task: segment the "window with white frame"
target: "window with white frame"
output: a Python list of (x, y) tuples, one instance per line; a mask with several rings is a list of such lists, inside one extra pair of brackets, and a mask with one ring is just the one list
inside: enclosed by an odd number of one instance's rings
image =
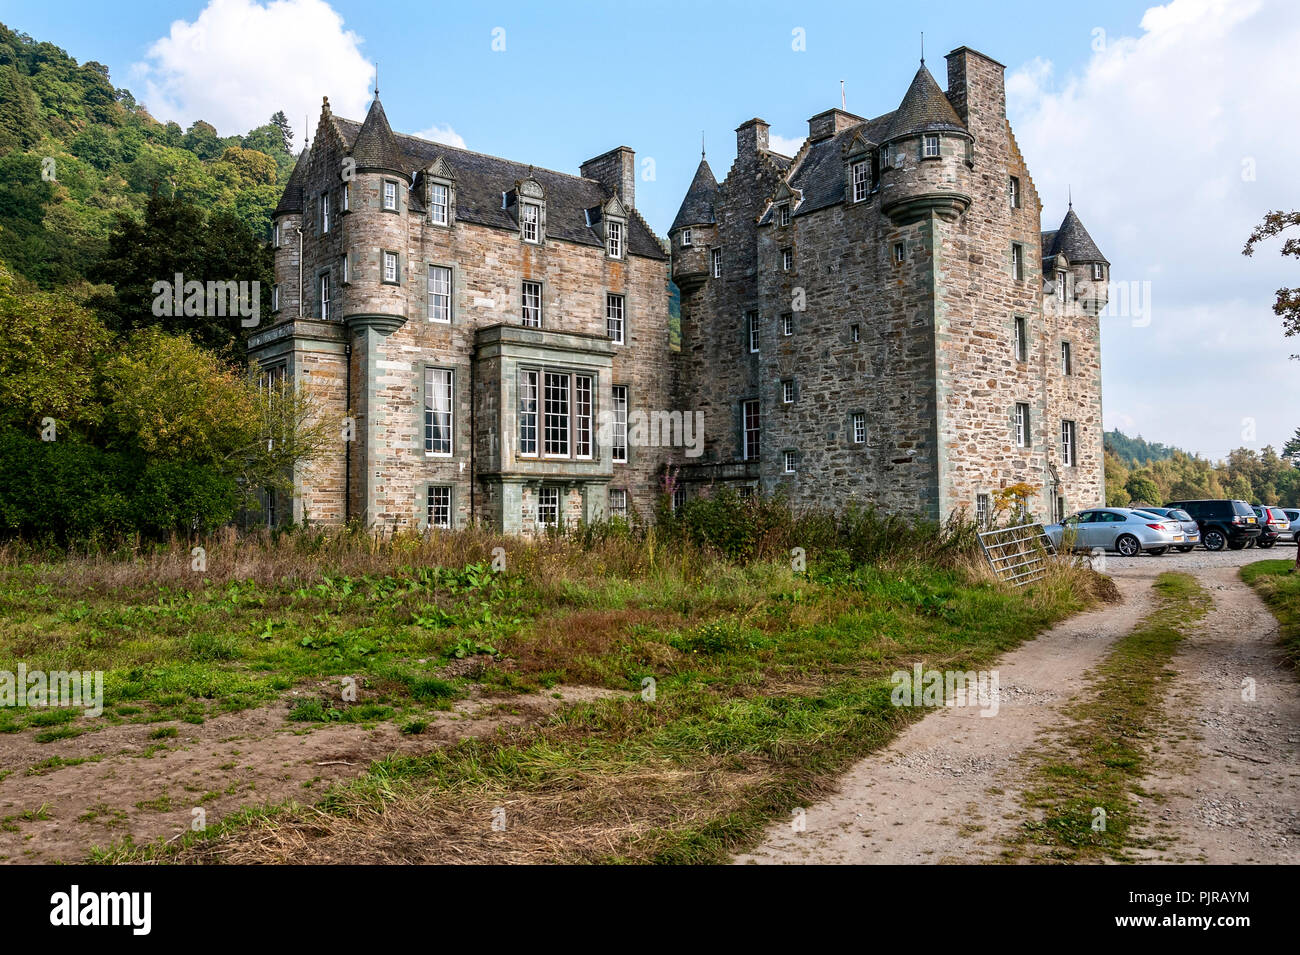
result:
[(430, 485), (427, 491), (427, 521), (429, 527), (450, 529), (452, 525), (452, 488), (448, 486), (436, 486)]
[(273, 224), (272, 237), (272, 242), (273, 248), (279, 248), (281, 244), (280, 239), (280, 227), (279, 223)]
[(626, 519), (628, 515), (628, 493), (626, 489), (618, 488), (611, 488), (609, 491), (609, 516), (612, 518)]
[(852, 416), (852, 441), (859, 444), (866, 442), (866, 417), (864, 412), (855, 412)]
[(428, 269), (427, 283), (428, 305), (428, 320), (432, 322), (450, 323), (452, 318), (452, 268), (430, 265)]
[(534, 203), (525, 202), (521, 204), (522, 227), (522, 237), (524, 242), (535, 243), (540, 241), (540, 206)]
[(555, 487), (540, 487), (538, 490), (537, 525), (551, 527), (559, 526), (559, 489)]
[(782, 401), (786, 404), (793, 403), (795, 399), (795, 385), (793, 379), (786, 379), (781, 382), (782, 396)]
[(1020, 185), (1020, 181), (1018, 177), (1014, 176), (1010, 176), (1008, 186), (1009, 203), (1011, 208), (1019, 208), (1021, 204)]
[(749, 311), (746, 316), (748, 348), (751, 353), (756, 353), (760, 351), (759, 342), (759, 317), (757, 311)]
[(320, 201), (321, 215), (322, 233), (328, 233), (330, 229), (330, 213), (331, 209), (330, 200), (330, 194), (328, 192), (321, 194)]
[(926, 158), (935, 158), (940, 156), (940, 137), (936, 135), (925, 135), (924, 142), (923, 156)]
[(692, 230), (689, 228), (684, 228), (681, 233), (680, 240), (680, 245), (683, 247), (690, 247), (692, 244)]
[(328, 320), (331, 318), (330, 309), (330, 302), (331, 288), (330, 277), (328, 273), (323, 273), (319, 279), (319, 292), (320, 314), (322, 320)]
[(744, 460), (754, 460), (759, 457), (760, 443), (760, 412), (758, 400), (748, 400), (743, 403), (743, 435), (742, 456)]
[(445, 184), (431, 183), (429, 192), (430, 196), (430, 221), (440, 226), (448, 224), (449, 189)]
[(856, 343), (860, 342), (861, 338), (860, 339), (861, 332), (859, 323), (854, 323), (850, 325), (850, 332), (851, 342)]
[(341, 270), (341, 280), (343, 285), (350, 284), (350, 259), (345, 253), (341, 258), (340, 264)]
[(1018, 362), (1026, 362), (1028, 357), (1027, 320), (1023, 317), (1015, 317), (1013, 321), (1013, 355)]
[(624, 224), (616, 220), (608, 220), (607, 225), (607, 247), (608, 255), (612, 258), (618, 259), (623, 257), (624, 247)]
[(789, 226), (791, 219), (791, 208), (789, 203), (784, 203), (779, 206), (778, 215), (779, 226)]
[(781, 334), (787, 337), (793, 335), (793, 313), (788, 312), (781, 315)]
[(607, 294), (606, 311), (607, 337), (615, 343), (623, 344), (625, 339), (624, 307), (625, 300), (623, 295), (613, 294)]
[(275, 284), (272, 288), (272, 312), (280, 310), (280, 284)]
[(1076, 465), (1077, 461), (1076, 436), (1076, 426), (1074, 421), (1063, 420), (1061, 424), (1061, 452), (1063, 465), (1069, 467)]
[(895, 264), (902, 264), (905, 259), (905, 250), (904, 243), (900, 242), (896, 242), (893, 247), (893, 259)]
[(713, 278), (720, 278), (722, 274), (722, 253), (720, 248), (711, 249), (711, 269)]
[(571, 376), (564, 373), (544, 372), (543, 412), (544, 436), (544, 455), (550, 457), (568, 457), (570, 453), (570, 396)]
[(523, 326), (541, 328), (542, 324), (542, 286), (541, 282), (524, 281), (521, 287), (521, 321)]
[(1015, 409), (1014, 422), (1016, 447), (1027, 448), (1031, 446), (1030, 422), (1030, 409), (1028, 403), (1015, 403)]
[(519, 455), (524, 456), (536, 456), (538, 448), (538, 371), (529, 369), (520, 369), (518, 383), (519, 397)]
[(976, 512), (975, 517), (977, 525), (984, 527), (988, 526), (991, 518), (991, 500), (990, 495), (981, 493), (976, 495)]
[(1092, 276), (1094, 281), (1099, 281), (1103, 279), (1104, 275), (1103, 271), (1104, 267), (1101, 263), (1094, 263), (1092, 267)]
[(1056, 296), (1059, 302), (1064, 303), (1067, 299), (1067, 272), (1058, 269), (1057, 275), (1056, 290)]
[(852, 164), (851, 170), (853, 197), (853, 202), (861, 202), (868, 198), (870, 187), (870, 163), (864, 159)]
[(792, 269), (793, 261), (793, 251), (789, 248), (781, 250), (781, 267), (783, 271), (789, 271)]
[(1019, 281), (1024, 279), (1024, 250), (1021, 244), (1017, 243), (1012, 245), (1011, 255), (1013, 279)]
[(796, 452), (791, 450), (785, 450), (783, 453), (783, 472), (788, 474), (796, 472)]
[(382, 201), (384, 210), (393, 211), (397, 210), (397, 184), (395, 181), (387, 180), (383, 183), (383, 199)]
[(425, 452), (436, 455), (451, 455), (453, 448), (453, 393), (454, 373), (451, 369), (425, 368)]
[(589, 376), (575, 375), (573, 379), (574, 391), (574, 454), (576, 458), (589, 459), (593, 457), (593, 379)]
[(340, 212), (348, 212), (350, 208), (350, 183), (345, 183), (341, 190)]
[(615, 463), (626, 463), (628, 459), (628, 387), (624, 385), (614, 385), (611, 389), (614, 416), (611, 440), (611, 460)]
[(383, 282), (389, 284), (397, 284), (399, 276), (398, 259), (398, 253), (386, 251), (383, 254)]
[(1067, 377), (1072, 375), (1072, 349), (1070, 341), (1063, 341), (1061, 344), (1061, 360), (1062, 374)]

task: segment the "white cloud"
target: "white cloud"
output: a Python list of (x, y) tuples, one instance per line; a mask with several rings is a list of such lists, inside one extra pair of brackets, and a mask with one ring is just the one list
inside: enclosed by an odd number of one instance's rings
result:
[(429, 128), (413, 133), (414, 136), (434, 142), (441, 143), (455, 147), (466, 148), (466, 144), (463, 138), (448, 124), (440, 125), (435, 124)]
[[(1145, 328), (1119, 318), (1103, 319), (1103, 392), (1107, 424), (1216, 457), (1239, 445), (1281, 444), (1300, 424), (1300, 363), (1285, 361), (1300, 346), (1284, 337), (1271, 305), (1277, 287), (1300, 284), (1300, 270), (1278, 256), (1278, 239), (1246, 259), (1239, 253), (1254, 224), (1270, 209), (1295, 208), (1300, 129), (1293, 121), (1293, 52), (1300, 44), (1300, 8), (1290, 0), (1176, 0), (1147, 10), (1136, 37), (1108, 37), (1079, 74), (1059, 78), (1051, 62), (1032, 60), (1007, 77), (1009, 115), (1044, 205), (1044, 227), (1059, 224), (1071, 188), (1079, 215), (1113, 266), (1114, 280), (1150, 281), (1153, 313)], [(1258, 439), (1242, 439), (1242, 418), (1256, 418)]]
[(304, 119), (314, 134), (323, 96), (328, 96), (334, 113), (352, 118), (362, 118), (368, 105), (373, 66), (360, 52), (361, 37), (344, 28), (342, 17), (323, 0), (274, 0), (265, 4), (252, 0), (211, 0), (194, 21), (174, 20), (167, 35), (152, 43), (145, 62), (134, 64), (132, 73), (144, 82), (143, 102), (157, 119), (178, 121), (184, 128), (200, 118), (214, 125), (221, 136), (240, 134), (265, 123), (276, 110), (283, 110), (295, 129), (295, 147), (302, 146)]
[(793, 157), (801, 147), (806, 137), (785, 137), (769, 132), (769, 149), (785, 156)]

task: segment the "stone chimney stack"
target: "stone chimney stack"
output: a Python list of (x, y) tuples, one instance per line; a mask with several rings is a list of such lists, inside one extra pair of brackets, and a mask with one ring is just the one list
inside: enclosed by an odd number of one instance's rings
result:
[(769, 124), (759, 118), (754, 118), (737, 127), (737, 154), (740, 158), (756, 156), (757, 152), (769, 152), (768, 142)]
[(977, 140), (986, 132), (1004, 123), (1006, 116), (1004, 65), (963, 45), (947, 55), (948, 74), (947, 83), (947, 97), (962, 120)]
[(630, 209), (635, 207), (635, 153), (630, 147), (621, 146), (585, 162), (580, 166), (580, 174), (585, 178), (593, 179), (600, 182), (611, 192), (617, 195), (622, 203)]

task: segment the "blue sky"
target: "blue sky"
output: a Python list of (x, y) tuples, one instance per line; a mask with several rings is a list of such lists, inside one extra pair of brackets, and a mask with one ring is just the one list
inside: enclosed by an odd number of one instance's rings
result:
[[(1043, 200), (1045, 229), (1058, 225), (1070, 187), (1083, 221), (1113, 264), (1113, 275), (1151, 297), (1151, 315), (1103, 319), (1105, 424), (1217, 457), (1238, 446), (1280, 445), (1300, 424), (1300, 341), (1285, 339), (1269, 306), (1279, 285), (1300, 285), (1300, 265), (1281, 261), (1275, 241), (1247, 260), (1238, 253), (1252, 226), (1267, 209), (1300, 206), (1300, 131), (1276, 117), (1294, 115), (1292, 61), (1300, 42), (1300, 6), (1287, 0), (1172, 0), (1163, 6), (1107, 1), (1085, 4), (915, 2), (906, 4), (705, 2), (393, 3), (311, 0), (18, 4), (0, 0), (0, 21), (87, 59), (98, 59), (160, 119), (212, 121), (223, 135), (245, 131), (282, 107), (297, 126), (328, 95), (336, 113), (361, 118), (377, 59), (385, 108), (394, 128), (565, 171), (618, 144), (654, 160), (654, 179), (637, 182), (637, 206), (656, 230), (665, 231), (698, 162), (701, 131), (715, 172), (722, 178), (734, 155), (734, 127), (754, 115), (768, 120), (774, 137), (795, 142), (806, 133), (806, 117), (838, 103), (843, 78), (850, 110), (871, 117), (895, 108), (916, 69), (922, 30), (931, 72), (945, 85), (944, 52), (968, 44), (1008, 65), (1008, 114)], [(805, 51), (791, 48), (796, 28), (807, 38)], [(496, 29), (504, 30), (504, 50), (492, 49)]]

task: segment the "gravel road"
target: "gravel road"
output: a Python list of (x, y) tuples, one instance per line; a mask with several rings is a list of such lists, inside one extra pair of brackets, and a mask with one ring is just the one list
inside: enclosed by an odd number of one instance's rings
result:
[[(942, 708), (907, 728), (889, 747), (860, 761), (844, 776), (838, 794), (805, 810), (801, 832), (785, 820), (771, 826), (759, 848), (734, 860), (740, 863), (965, 863), (997, 861), (1006, 840), (1023, 821), (1019, 798), (1025, 756), (1041, 732), (1060, 722), (1060, 710), (1083, 689), (1083, 676), (1152, 606), (1151, 584), (1161, 571), (1182, 570), (1193, 573), (1214, 599), (1214, 608), (1182, 645), (1171, 666), (1175, 673), (1165, 704), (1167, 730), (1143, 786), (1153, 798), (1143, 809), (1153, 834), (1171, 848), (1143, 854), (1147, 861), (1294, 863), (1300, 861), (1300, 683), (1281, 665), (1276, 620), (1237, 575), (1239, 566), (1263, 559), (1295, 559), (1292, 544), (1270, 549), (1106, 558), (1104, 569), (1116, 582), (1124, 601), (1070, 619), (1007, 655), (997, 664), (1002, 699), (997, 715), (985, 718), (975, 706)], [(1242, 680), (1254, 680), (1255, 700), (1242, 700)]]

